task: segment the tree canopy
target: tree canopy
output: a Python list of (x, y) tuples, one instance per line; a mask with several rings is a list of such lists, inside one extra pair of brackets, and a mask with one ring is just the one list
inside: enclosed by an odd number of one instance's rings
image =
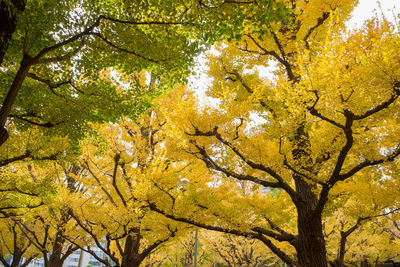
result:
[[(345, 266), (391, 259), (399, 255), (399, 155), (400, 37), (395, 25), (385, 19), (371, 18), (358, 30), (348, 30), (345, 24), (357, 2), (352, 0), (274, 1), (64, 1), (56, 3), (31, 0), (13, 20), (17, 23), (1, 68), (2, 104), (0, 121), (10, 136), (0, 148), (0, 226), (3, 235), (0, 261), (12, 254), (18, 267), (22, 258), (44, 257), (46, 266), (61, 266), (68, 256), (80, 247), (106, 266), (132, 267), (147, 264), (191, 264), (194, 227), (203, 229), (201, 262), (208, 264), (213, 259), (228, 265), (258, 266), (283, 263), (301, 267)], [(207, 55), (208, 77), (212, 79), (206, 93), (210, 103), (206, 104), (186, 81), (195, 57), (211, 45), (213, 49)]]
[[(193, 57), (198, 54), (200, 48), (221, 35), (234, 36), (237, 29), (246, 25), (248, 18), (240, 7), (244, 6), (248, 12), (258, 18), (266, 11), (270, 11), (271, 15), (257, 21), (262, 24), (270, 20), (278, 18), (284, 14), (283, 6), (266, 0), (259, 3), (222, 1), (211, 6), (205, 1), (142, 1), (138, 3), (134, 1), (55, 1), (27, 1), (24, 11), (11, 19), (16, 23), (16, 29), (2, 65), (4, 69), (0, 84), (4, 89), (1, 96), (0, 124), (3, 128), (8, 118), (14, 118), (17, 123), (57, 129), (62, 133), (77, 136), (87, 122), (113, 122), (122, 116), (135, 117), (148, 108), (150, 99), (159, 92), (165, 90), (163, 84), (169, 84), (187, 75), (189, 66), (193, 64)], [(142, 70), (147, 70), (157, 77), (157, 87), (151, 92), (144, 92), (133, 83), (134, 79), (122, 79)], [(7, 138), (6, 132), (2, 130), (1, 136), (2, 144)], [(230, 23), (230, 16), (235, 17), (234, 23)]]

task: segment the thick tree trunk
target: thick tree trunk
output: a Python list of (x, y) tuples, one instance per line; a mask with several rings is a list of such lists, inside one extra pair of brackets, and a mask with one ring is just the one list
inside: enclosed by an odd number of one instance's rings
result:
[[(317, 211), (318, 199), (317, 195), (313, 191), (316, 187), (316, 185), (309, 181), (305, 181), (303, 177), (294, 173), (293, 178), (295, 182), (296, 192), (299, 197), (296, 202), (296, 206), (298, 215), (298, 237), (296, 249), (299, 267), (328, 267), (326, 248), (322, 227), (322, 210)], [(305, 171), (312, 172), (312, 159), (309, 152), (309, 138), (303, 123), (296, 130), (295, 140), (296, 146), (292, 153), (294, 159), (299, 161)]]
[(298, 262), (301, 267), (326, 267), (328, 266), (326, 249), (322, 226), (322, 217), (321, 212), (316, 212), (317, 204), (317, 197), (313, 191), (314, 185), (307, 182), (297, 176), (293, 176), (296, 182), (296, 191), (298, 192), (301, 199), (297, 204), (298, 222), (298, 240), (296, 249), (297, 253)]
[(16, 28), (17, 22), (17, 18), (18, 14), (22, 12), (25, 8), (26, 4), (26, 0), (12, 0), (8, 5), (5, 0), (1, 0), (0, 3), (0, 67), (2, 63), (10, 41), (14, 32)]
[(327, 267), (328, 265), (326, 257), (326, 251), (325, 242), (322, 229), (321, 217), (315, 215), (310, 212), (308, 208), (303, 209), (305, 210), (299, 210), (298, 219), (298, 242), (297, 253), (299, 265), (303, 267)]
[(54, 242), (52, 251), (49, 257), (48, 263), (46, 267), (63, 267), (63, 263), (64, 261), (62, 255), (63, 257), (63, 246), (65, 241), (63, 237), (59, 234), (57, 234), (55, 239)]
[(124, 253), (122, 260), (121, 267), (139, 267), (142, 262), (144, 259), (143, 254), (142, 256), (139, 252), (140, 244), (140, 236), (135, 236), (129, 235), (126, 240), (125, 242)]

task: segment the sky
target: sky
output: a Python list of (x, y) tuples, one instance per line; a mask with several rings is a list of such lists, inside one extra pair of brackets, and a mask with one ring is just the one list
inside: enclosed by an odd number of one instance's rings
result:
[(353, 10), (352, 14), (352, 18), (348, 21), (347, 26), (351, 28), (357, 28), (361, 27), (363, 22), (367, 19), (373, 17), (375, 13), (380, 17), (382, 12), (386, 18), (391, 21), (394, 21), (394, 14), (399, 13), (400, 11), (400, 0), (382, 0), (378, 1), (374, 0), (359, 0), (358, 6)]

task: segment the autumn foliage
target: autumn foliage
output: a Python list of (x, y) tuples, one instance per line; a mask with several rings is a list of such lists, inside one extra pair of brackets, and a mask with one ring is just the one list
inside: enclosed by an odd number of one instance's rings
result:
[[(6, 126), (9, 137), (0, 148), (0, 194), (1, 262), (11, 255), (15, 259), (44, 257), (46, 266), (59, 267), (74, 250), (83, 249), (104, 265), (126, 267), (180, 264), (185, 267), (193, 264), (193, 230), (201, 228), (199, 262), (206, 267), (216, 263), (229, 266), (263, 266), (270, 264), (305, 267), (342, 266), (382, 262), (399, 256), (399, 187), (400, 124), (398, 119), (400, 88), (400, 41), (398, 26), (383, 18), (371, 18), (359, 29), (349, 30), (345, 24), (357, 2), (349, 0), (271, 1), (184, 1), (171, 7), (152, 1), (136, 5), (128, 1), (120, 7), (100, 6), (91, 17), (88, 28), (73, 33), (74, 39), (48, 52), (47, 43), (37, 44), (17, 57), (26, 73), (6, 58), (3, 84), (11, 84), (10, 90), (22, 90), (9, 108)], [(203, 95), (185, 81), (193, 58), (201, 49), (199, 45), (214, 47), (207, 54), (207, 76), (210, 82)], [(78, 58), (58, 56), (56, 52), (63, 46), (77, 49)], [(143, 12), (139, 21), (130, 16), (133, 11)], [(114, 56), (115, 62), (101, 58), (107, 54)], [(42, 60), (59, 64), (38, 66)], [(23, 46), (23, 35), (16, 35), (16, 40)], [(109, 15), (94, 20), (102, 11)], [(45, 102), (55, 111), (42, 108)], [(53, 71), (57, 81), (48, 80)], [(34, 89), (47, 91), (40, 96)], [(117, 8), (127, 12), (118, 16)], [(97, 58), (94, 51), (101, 51), (102, 55)], [(16, 260), (11, 266), (23, 266)], [(76, 9), (68, 5), (70, 14)]]

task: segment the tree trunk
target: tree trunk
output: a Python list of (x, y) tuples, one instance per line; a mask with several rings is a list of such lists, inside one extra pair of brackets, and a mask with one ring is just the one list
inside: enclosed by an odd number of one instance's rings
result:
[(25, 8), (26, 4), (26, 0), (18, 0), (8, 1), (11, 3), (7, 4), (5, 0), (1, 0), (0, 5), (0, 67), (2, 63), (10, 41), (14, 32), (16, 28), (17, 22), (17, 18), (18, 14), (22, 12)]
[(27, 75), (32, 64), (32, 58), (25, 54), (21, 62), (18, 70), (11, 86), (2, 105), (0, 112), (0, 146), (7, 140), (8, 134), (5, 128), (5, 123), (6, 125), (7, 118), (16, 99), (19, 91)]
[(65, 241), (63, 237), (58, 233), (57, 233), (53, 246), (53, 248), (49, 257), (48, 264), (49, 265), (45, 267), (63, 267), (63, 264), (64, 260), (62, 260), (63, 252), (63, 246)]
[[(326, 248), (322, 227), (322, 212), (323, 208), (317, 212), (318, 197), (313, 191), (316, 187), (316, 185), (307, 181), (305, 181), (303, 177), (297, 174), (293, 174), (293, 178), (295, 182), (296, 191), (298, 198), (295, 203), (296, 205), (298, 217), (298, 238), (296, 248), (299, 267), (328, 267)], [(293, 158), (298, 161), (301, 168), (308, 172), (313, 172), (312, 167), (311, 168), (313, 162), (309, 150), (310, 146), (308, 134), (305, 129), (304, 122), (297, 127), (294, 140), (296, 147), (292, 152)]]
[(341, 235), (339, 251), (337, 261), (337, 267), (344, 267), (344, 259), (346, 247), (347, 236), (345, 232), (341, 231)]
[(326, 250), (324, 238), (322, 230), (322, 226), (321, 219), (319, 216), (312, 215), (307, 212), (299, 212), (298, 225), (298, 229), (299, 233), (298, 238), (298, 244), (297, 253), (299, 265), (303, 267), (327, 267), (328, 265), (326, 257)]
[(19, 248), (14, 248), (14, 250), (12, 256), (12, 261), (10, 265), (8, 266), (11, 267), (16, 267), (20, 266), (20, 263), (23, 255), (23, 251)]
[(317, 204), (317, 197), (312, 191), (313, 185), (306, 182), (298, 177), (294, 177), (296, 182), (296, 190), (301, 197), (301, 201), (297, 204), (298, 222), (298, 240), (296, 249), (297, 253), (298, 262), (301, 267), (327, 267), (328, 265), (326, 254), (326, 249), (322, 226), (322, 217), (321, 213), (315, 211)]
[(142, 262), (145, 258), (139, 253), (140, 243), (140, 235), (129, 235), (126, 240), (125, 242), (124, 253), (122, 259), (121, 267), (139, 267)]

